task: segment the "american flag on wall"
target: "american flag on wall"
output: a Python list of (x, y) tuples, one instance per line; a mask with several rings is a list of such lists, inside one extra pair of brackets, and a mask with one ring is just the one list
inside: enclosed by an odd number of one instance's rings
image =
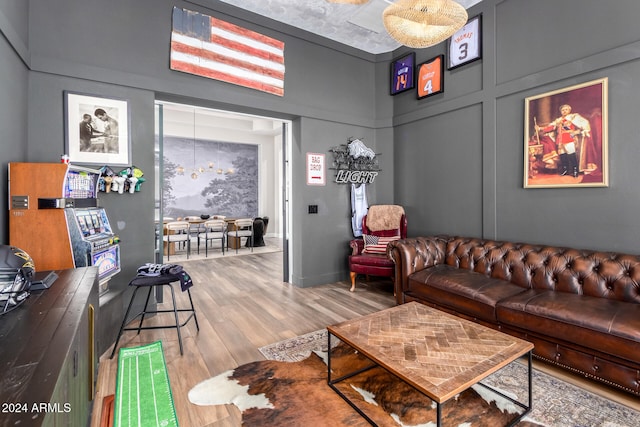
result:
[(228, 82), (281, 96), (284, 96), (284, 43), (266, 36), (204, 14), (174, 7), (173, 14), (170, 69)]

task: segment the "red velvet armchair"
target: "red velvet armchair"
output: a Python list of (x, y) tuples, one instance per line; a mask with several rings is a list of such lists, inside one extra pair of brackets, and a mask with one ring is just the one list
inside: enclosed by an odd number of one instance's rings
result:
[[(351, 283), (350, 292), (355, 291), (357, 274), (394, 278), (395, 265), (386, 255), (386, 238), (407, 238), (407, 221), (402, 207), (394, 205), (376, 205), (370, 207), (368, 213), (363, 218), (363, 238), (354, 239), (349, 242), (352, 252), (349, 258), (349, 264)], [(375, 241), (377, 237), (382, 244), (378, 245), (365, 245), (365, 240)], [(370, 229), (368, 222), (368, 217), (375, 220), (375, 225)], [(378, 251), (374, 250), (376, 246), (380, 247)], [(387, 216), (380, 221), (380, 216)], [(368, 248), (365, 252), (365, 246)]]

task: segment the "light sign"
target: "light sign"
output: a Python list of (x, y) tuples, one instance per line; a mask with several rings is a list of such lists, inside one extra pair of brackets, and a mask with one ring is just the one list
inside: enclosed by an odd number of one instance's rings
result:
[(336, 176), (335, 182), (341, 184), (346, 184), (350, 183), (357, 184), (364, 184), (373, 183), (374, 179), (377, 177), (378, 173), (377, 171), (370, 171), (348, 170), (338, 170)]

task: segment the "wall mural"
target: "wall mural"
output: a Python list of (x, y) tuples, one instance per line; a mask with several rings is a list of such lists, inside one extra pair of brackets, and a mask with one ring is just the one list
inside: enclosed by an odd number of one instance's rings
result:
[(175, 218), (188, 216), (213, 215), (223, 215), (234, 218), (255, 218), (258, 214), (258, 145), (245, 144), (175, 137), (164, 137), (163, 144), (164, 162), (163, 179), (164, 216)]

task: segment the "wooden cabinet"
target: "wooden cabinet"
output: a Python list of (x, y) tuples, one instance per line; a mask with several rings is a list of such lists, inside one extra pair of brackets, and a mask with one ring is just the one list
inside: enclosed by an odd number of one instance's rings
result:
[(81, 268), (55, 271), (59, 277), (49, 289), (32, 292), (28, 299), (18, 308), (0, 317), (0, 426), (85, 426), (89, 423), (97, 376), (97, 348), (95, 340), (95, 325), (98, 314), (98, 267)]
[(44, 163), (9, 163), (8, 169), (9, 181), (9, 230), (10, 244), (26, 251), (33, 259), (39, 271), (74, 268), (73, 256), (64, 209), (38, 209), (38, 198), (62, 198), (65, 178), (68, 168), (66, 164)]

